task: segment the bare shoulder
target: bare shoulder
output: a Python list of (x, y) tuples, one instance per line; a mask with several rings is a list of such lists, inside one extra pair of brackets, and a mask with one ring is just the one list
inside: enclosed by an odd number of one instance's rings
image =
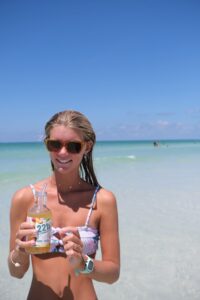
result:
[(20, 189), (15, 192), (12, 198), (12, 206), (17, 207), (22, 207), (20, 208), (28, 207), (32, 201), (33, 200), (33, 196), (32, 192), (30, 188), (30, 186), (26, 186)]
[[(105, 238), (109, 236), (116, 236), (118, 231), (118, 216), (117, 201), (115, 196), (113, 192), (110, 191), (103, 188), (99, 191), (98, 195), (97, 204), (100, 215), (100, 220), (99, 227), (102, 241), (105, 241)], [(104, 250), (105, 252), (105, 247)]]
[[(25, 208), (30, 207), (34, 200), (33, 193), (30, 187), (30, 185), (28, 185), (16, 191), (13, 196), (12, 199), (11, 205), (15, 207), (21, 207), (22, 209)], [(44, 180), (34, 183), (34, 185), (36, 188), (36, 189), (40, 187), (44, 182)]]
[(104, 188), (101, 188), (98, 193), (97, 197), (98, 205), (103, 208), (108, 207), (115, 207), (117, 204), (116, 198), (113, 192), (110, 191)]

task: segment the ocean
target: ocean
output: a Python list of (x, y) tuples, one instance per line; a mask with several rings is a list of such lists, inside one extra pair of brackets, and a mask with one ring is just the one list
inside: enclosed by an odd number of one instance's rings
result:
[[(94, 282), (99, 300), (114, 300), (131, 299), (138, 300), (187, 300), (200, 299), (200, 159), (200, 141), (175, 140), (173, 141), (160, 141), (159, 145), (155, 148), (152, 141), (111, 141), (97, 142), (94, 151), (94, 164), (96, 173), (101, 185), (110, 190), (116, 195), (118, 205), (121, 251), (121, 270), (120, 279), (113, 285)], [(0, 193), (1, 197), (0, 206), (1, 215), (0, 222), (1, 233), (0, 237), (1, 247), (0, 267), (1, 271), (0, 290), (1, 290), (0, 300), (8, 300), (13, 299), (22, 300), (26, 299), (30, 284), (32, 271), (31, 267), (23, 279), (12, 278), (9, 274), (7, 266), (7, 259), (9, 243), (9, 212), (11, 197), (17, 189), (48, 176), (51, 172), (48, 154), (43, 144), (36, 141), (36, 143), (0, 143)], [(100, 258), (100, 250), (96, 256)]]

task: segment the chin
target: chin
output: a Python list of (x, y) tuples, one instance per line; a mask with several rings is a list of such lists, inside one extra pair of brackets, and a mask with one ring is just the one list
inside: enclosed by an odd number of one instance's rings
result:
[(59, 166), (55, 166), (55, 170), (60, 173), (63, 174), (65, 174), (69, 172), (70, 168), (63, 167)]

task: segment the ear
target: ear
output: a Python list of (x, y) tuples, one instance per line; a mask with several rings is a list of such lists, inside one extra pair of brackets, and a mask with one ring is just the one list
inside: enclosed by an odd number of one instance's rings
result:
[(86, 141), (86, 145), (85, 154), (89, 153), (92, 149), (93, 145), (93, 142), (92, 141), (88, 141), (87, 143)]

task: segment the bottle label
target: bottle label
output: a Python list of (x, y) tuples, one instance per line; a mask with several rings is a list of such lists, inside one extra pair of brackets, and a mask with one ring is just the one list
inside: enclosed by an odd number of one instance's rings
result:
[(37, 232), (36, 242), (35, 247), (47, 247), (50, 245), (51, 233), (51, 219), (49, 218), (44, 218), (32, 217), (28, 216), (27, 219), (28, 222), (31, 222), (35, 224), (35, 228)]

